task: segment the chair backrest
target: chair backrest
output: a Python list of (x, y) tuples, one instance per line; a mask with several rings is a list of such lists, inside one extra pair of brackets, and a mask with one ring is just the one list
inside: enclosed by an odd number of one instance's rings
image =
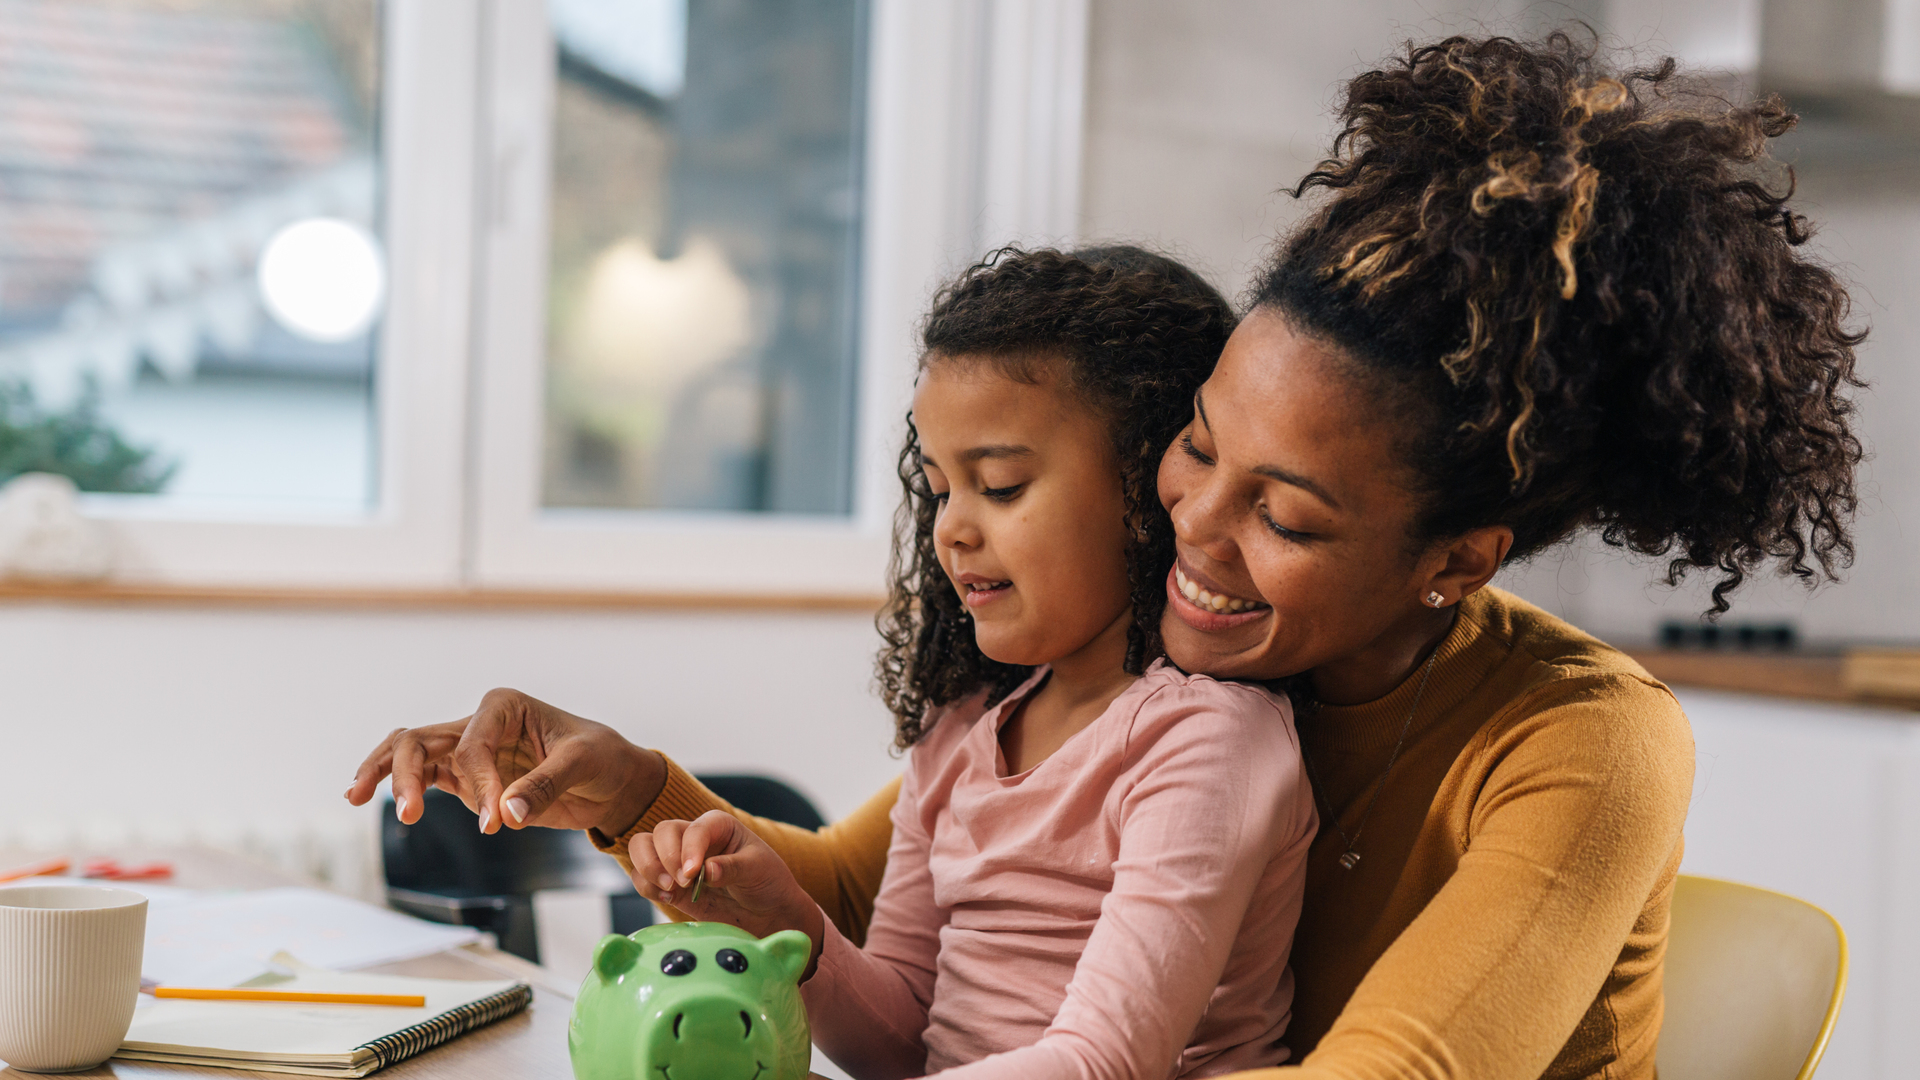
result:
[(820, 829), (825, 823), (824, 818), (808, 798), (783, 781), (767, 776), (748, 774), (701, 774), (696, 778), (712, 792), (736, 808), (746, 813), (807, 829)]
[(401, 824), (389, 809), (381, 815), (382, 845), (386, 883), (392, 887), (453, 895), (528, 894), (545, 889), (588, 888), (631, 889), (630, 883), (612, 861), (598, 853), (584, 833), (542, 828), (502, 829), (490, 836), (479, 833), (477, 817), (457, 797), (436, 789), (426, 791), (421, 819), (412, 826)]
[(1847, 947), (1843, 929), (1826, 911), (1799, 899), (1760, 888), (1715, 879), (1681, 875), (1676, 883), (1664, 973), (1665, 1013), (1657, 1050), (1657, 1067), (1662, 1080), (1806, 1080), (1812, 1076), (1826, 1046), (1841, 1005), (1847, 973)]

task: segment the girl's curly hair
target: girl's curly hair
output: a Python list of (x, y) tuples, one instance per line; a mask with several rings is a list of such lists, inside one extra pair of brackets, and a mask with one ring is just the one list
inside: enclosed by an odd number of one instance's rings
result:
[[(938, 291), (922, 332), (922, 368), (941, 362), (988, 362), (1016, 380), (1035, 384), (1056, 363), (1068, 387), (1109, 422), (1132, 537), (1126, 550), (1132, 617), (1124, 668), (1137, 675), (1163, 651), (1157, 630), (1165, 601), (1164, 578), (1173, 558), (1172, 526), (1157, 497), (1156, 480), (1161, 454), (1191, 417), (1193, 395), (1211, 371), (1237, 319), (1229, 303), (1194, 271), (1167, 257), (1129, 245), (1072, 250), (1001, 248)], [(889, 569), (890, 595), (876, 621), (884, 643), (877, 660), (877, 678), (883, 698), (896, 717), (896, 746), (904, 750), (925, 735), (928, 708), (954, 702), (985, 687), (996, 702), (1026, 678), (1032, 668), (998, 663), (981, 653), (957, 593), (938, 562), (934, 531), (938, 505), (923, 477), (917, 431), (910, 415), (897, 469), (903, 489)]]
[(1421, 543), (1494, 523), (1511, 526), (1518, 559), (1595, 525), (1606, 543), (1668, 560), (1669, 585), (1696, 567), (1716, 571), (1712, 614), (1728, 610), (1727, 594), (1769, 559), (1808, 582), (1835, 576), (1854, 554), (1849, 532), (1861, 446), (1851, 428), (1854, 349), (1865, 335), (1847, 330), (1848, 294), (1833, 274), (1796, 250), (1812, 234), (1805, 219), (1788, 208), (1793, 173), (1769, 162), (1766, 145), (1797, 122), (1777, 95), (1739, 106), (1675, 74), (1675, 62), (1613, 74), (1588, 47), (1559, 32), (1539, 43), (1458, 36), (1420, 47), (1349, 81), (1333, 152), (1291, 194), (1329, 188), (1332, 198), (1281, 244), (1254, 293), (1302, 331), (1332, 341), (1408, 420), (1403, 455), (1419, 478), (1423, 507), (1412, 541)]

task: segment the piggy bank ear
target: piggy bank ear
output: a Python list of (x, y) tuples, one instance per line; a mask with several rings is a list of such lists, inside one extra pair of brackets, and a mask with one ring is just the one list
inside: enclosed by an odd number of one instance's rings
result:
[(759, 941), (769, 957), (787, 979), (797, 983), (806, 967), (811, 955), (812, 941), (806, 933), (796, 930), (783, 930), (764, 938)]
[(633, 967), (643, 950), (641, 945), (625, 935), (609, 934), (596, 945), (593, 956), (593, 967), (604, 979), (615, 979)]

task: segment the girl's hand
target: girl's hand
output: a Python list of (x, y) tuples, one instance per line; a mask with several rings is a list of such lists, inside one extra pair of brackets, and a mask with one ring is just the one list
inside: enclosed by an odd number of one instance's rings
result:
[[(816, 959), (824, 941), (824, 917), (818, 905), (801, 888), (782, 859), (758, 837), (728, 813), (714, 809), (693, 822), (665, 821), (652, 832), (636, 835), (628, 845), (634, 884), (640, 893), (656, 903), (670, 905), (698, 919), (728, 923), (761, 937), (785, 929), (799, 929), (813, 938)], [(692, 898), (692, 888), (704, 866), (705, 878), (698, 901)]]

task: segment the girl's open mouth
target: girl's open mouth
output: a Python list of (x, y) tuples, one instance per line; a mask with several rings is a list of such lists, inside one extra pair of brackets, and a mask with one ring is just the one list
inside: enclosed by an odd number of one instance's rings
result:
[(1167, 587), (1170, 607), (1185, 623), (1200, 631), (1218, 631), (1256, 621), (1271, 611), (1270, 606), (1262, 602), (1213, 592), (1193, 581), (1176, 565), (1168, 572)]
[(993, 601), (1007, 594), (1011, 588), (1011, 581), (963, 583), (963, 600), (969, 608), (977, 608)]

